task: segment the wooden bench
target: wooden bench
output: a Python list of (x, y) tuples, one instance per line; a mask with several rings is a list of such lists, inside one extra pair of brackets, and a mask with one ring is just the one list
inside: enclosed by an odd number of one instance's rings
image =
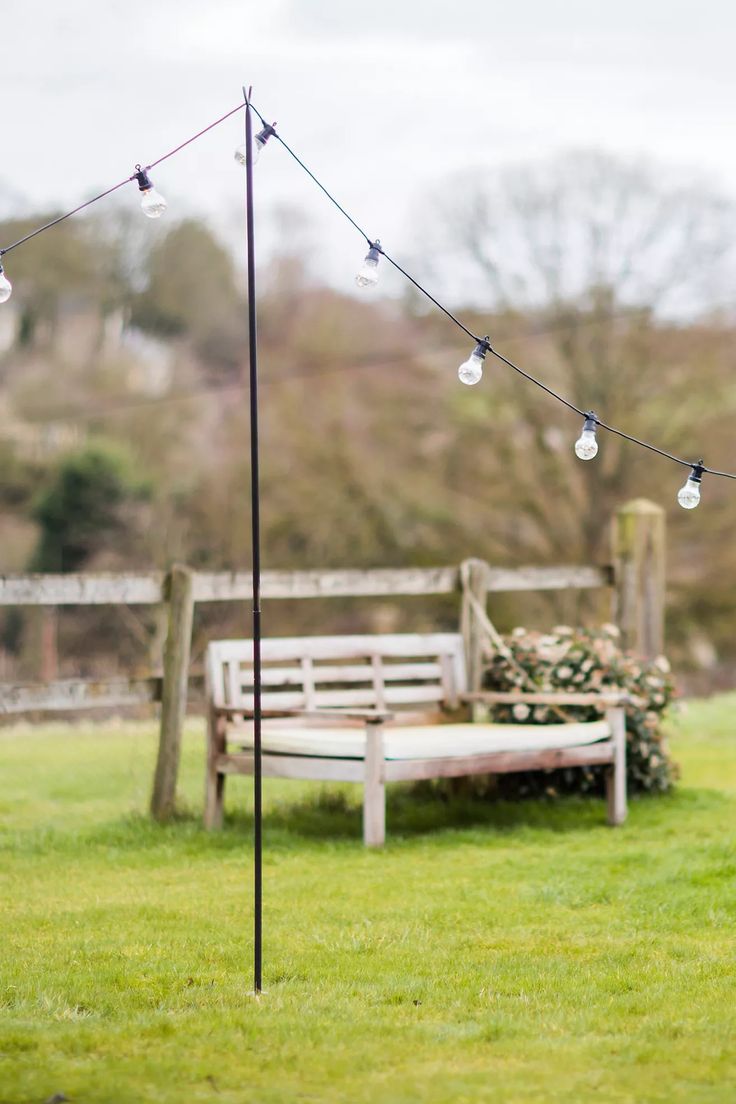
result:
[[(385, 840), (385, 786), (387, 782), (601, 764), (612, 766), (607, 776), (608, 822), (621, 825), (626, 815), (625, 697), (620, 694), (468, 694), (462, 639), (457, 633), (271, 638), (262, 642), (262, 775), (272, 777), (357, 782), (364, 786), (363, 831), (365, 845), (380, 846)], [(205, 824), (211, 829), (222, 824), (225, 778), (232, 773), (253, 773), (253, 646), (249, 639), (211, 642), (207, 654), (208, 729)], [(507, 701), (566, 706), (597, 704), (602, 714), (600, 721), (543, 725), (478, 723), (469, 722), (469, 699), (489, 703)]]

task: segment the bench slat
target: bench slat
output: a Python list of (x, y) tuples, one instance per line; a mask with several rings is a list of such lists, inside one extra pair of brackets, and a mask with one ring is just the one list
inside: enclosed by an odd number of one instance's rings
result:
[[(613, 761), (614, 749), (613, 740), (578, 747), (550, 749), (543, 751), (493, 752), (453, 757), (403, 760), (387, 760), (384, 764), (384, 781), (407, 781), (490, 773), (509, 773), (532, 769), (551, 769), (564, 767), (607, 764)], [(364, 760), (274, 754), (263, 753), (263, 772), (265, 776), (297, 779), (335, 781), (362, 781), (364, 776)], [(224, 773), (253, 774), (253, 753), (247, 751), (220, 755), (217, 760), (217, 768)]]
[[(363, 760), (357, 760), (279, 755), (264, 753), (262, 757), (262, 768), (264, 776), (271, 777), (321, 781), (363, 782), (365, 771)], [(225, 774), (242, 774), (251, 775), (253, 771), (253, 752), (219, 755), (216, 761), (217, 770)]]
[[(374, 665), (362, 664), (328, 665), (311, 664), (311, 678), (315, 685), (326, 683), (349, 683), (358, 682), (373, 683), (375, 675)], [(382, 663), (381, 668), (384, 681), (388, 682), (403, 681), (439, 681), (443, 672), (440, 663), (426, 663), (402, 664)], [(302, 685), (305, 674), (303, 667), (289, 666), (263, 666), (262, 671), (262, 685)], [(252, 667), (241, 667), (240, 672), (241, 684), (244, 689), (253, 687)]]
[(500, 752), (444, 758), (403, 760), (389, 760), (384, 763), (385, 781), (425, 780), (440, 777), (461, 777), (467, 775), (490, 773), (510, 773), (528, 770), (553, 769), (571, 766), (606, 764), (614, 761), (614, 745), (611, 740), (570, 748), (505, 752)]
[[(373, 686), (356, 689), (316, 690), (314, 695), (313, 708), (349, 706), (370, 706), (378, 708), (375, 691)], [(419, 685), (402, 687), (388, 685), (385, 689), (385, 707), (441, 702), (445, 699), (441, 686)], [(276, 711), (280, 709), (294, 709), (307, 708), (304, 691), (270, 691), (262, 694), (262, 706), (265, 711)], [(254, 707), (254, 696), (249, 693), (240, 693), (228, 704), (251, 712)]]
[[(300, 662), (303, 656), (308, 655), (315, 659), (359, 658), (364, 660), (373, 655), (404, 657), (439, 656), (443, 654), (455, 655), (462, 652), (462, 637), (456, 633), (434, 634), (397, 634), (286, 638), (267, 638), (262, 641), (262, 657), (263, 661), (285, 659)], [(251, 640), (214, 641), (210, 645), (215, 662), (228, 662), (232, 660), (252, 661), (253, 649)]]

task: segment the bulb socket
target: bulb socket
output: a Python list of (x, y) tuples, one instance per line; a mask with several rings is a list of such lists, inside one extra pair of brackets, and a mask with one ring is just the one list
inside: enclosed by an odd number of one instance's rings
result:
[(255, 141), (259, 142), (260, 144), (265, 145), (270, 138), (276, 133), (273, 125), (266, 123), (256, 136)]
[(491, 347), (488, 335), (486, 337), (478, 341), (472, 355), (478, 357), (483, 360)]
[(138, 183), (139, 189), (141, 192), (153, 189), (153, 184), (148, 174), (147, 170), (138, 168), (134, 175), (134, 177)]
[(702, 460), (700, 460), (691, 466), (691, 472), (688, 479), (699, 484), (702, 480), (702, 476), (706, 470)]
[(595, 434), (597, 428), (598, 422), (597, 418), (593, 411), (590, 411), (585, 414), (583, 432), (592, 432)]
[(380, 240), (376, 239), (375, 241), (369, 243), (369, 250), (365, 258), (365, 261), (370, 261), (377, 264), (382, 253), (383, 252), (381, 247)]

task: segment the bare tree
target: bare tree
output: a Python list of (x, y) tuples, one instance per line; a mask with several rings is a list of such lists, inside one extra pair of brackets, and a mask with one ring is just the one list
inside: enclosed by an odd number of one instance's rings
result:
[(614, 306), (645, 307), (665, 316), (680, 316), (714, 305), (730, 267), (734, 204), (711, 192), (703, 182), (643, 161), (631, 162), (601, 152), (571, 152), (537, 163), (507, 168), (493, 176), (477, 173), (452, 181), (431, 204), (433, 224), (437, 227), (443, 265), (451, 257), (455, 274), (463, 270), (476, 284), (484, 305), (530, 309), (549, 308), (551, 304), (585, 306), (604, 289)]
[[(593, 409), (604, 420), (694, 459), (711, 435), (716, 414), (712, 401), (696, 425), (693, 416), (694, 382), (724, 388), (723, 358), (710, 356), (707, 364), (697, 364), (697, 342), (691, 333), (685, 347), (678, 341), (682, 325), (714, 305), (722, 295), (732, 263), (730, 230), (736, 207), (701, 186), (645, 164), (626, 162), (602, 153), (571, 153), (537, 164), (502, 171), (495, 176), (469, 175), (430, 200), (429, 225), (422, 228), (422, 255), (437, 285), (453, 298), (491, 311), (491, 321), (476, 320), (497, 347), (584, 409)], [(582, 464), (572, 454), (572, 444), (582, 428), (575, 416), (489, 357), (486, 384), (457, 399), (465, 413), (464, 451), (472, 454), (472, 477), (465, 469), (462, 479), (487, 484), (499, 524), (498, 533), (488, 532), (498, 555), (563, 558), (605, 555), (606, 517), (623, 496), (648, 492), (668, 502), (682, 477), (676, 470), (610, 435), (600, 434), (600, 452), (595, 462)]]

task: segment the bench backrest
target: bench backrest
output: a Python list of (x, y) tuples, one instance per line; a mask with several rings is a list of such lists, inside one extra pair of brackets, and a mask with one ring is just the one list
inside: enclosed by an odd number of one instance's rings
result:
[[(283, 638), (269, 638), (262, 641), (262, 707), (265, 712), (283, 709), (314, 709), (336, 707), (425, 710), (441, 705), (456, 709), (461, 694), (466, 691), (466, 674), (462, 638), (459, 634), (439, 633)], [(211, 641), (207, 654), (208, 696), (214, 705), (253, 709), (253, 642), (249, 640)]]

